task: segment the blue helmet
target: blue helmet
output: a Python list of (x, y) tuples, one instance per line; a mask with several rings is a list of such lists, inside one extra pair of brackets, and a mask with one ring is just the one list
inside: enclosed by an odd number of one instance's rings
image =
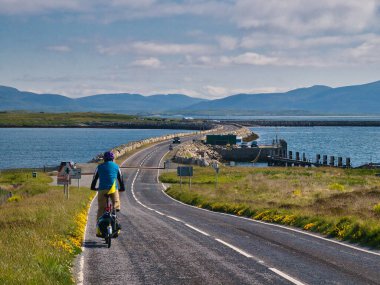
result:
[(108, 151), (104, 153), (103, 157), (104, 161), (113, 161), (115, 157), (114, 156), (113, 152), (109, 151)]

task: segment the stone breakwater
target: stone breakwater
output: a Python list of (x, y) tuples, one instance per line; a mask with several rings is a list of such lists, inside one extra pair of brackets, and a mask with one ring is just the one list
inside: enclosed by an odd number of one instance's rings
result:
[(184, 121), (172, 122), (168, 121), (150, 122), (147, 120), (142, 121), (132, 122), (98, 122), (76, 123), (51, 123), (48, 125), (33, 123), (15, 125), (17, 124), (0, 124), (0, 128), (97, 128), (120, 129), (171, 129), (194, 130), (209, 130), (214, 128), (214, 124), (209, 122), (198, 122)]
[[(248, 126), (252, 127), (256, 126), (275, 127), (308, 127), (323, 126), (334, 127), (338, 126), (353, 127), (380, 127), (380, 121), (345, 121), (341, 120), (331, 121), (325, 121), (321, 120), (315, 121), (306, 121), (308, 120), (301, 121), (273, 120), (247, 120), (245, 121), (234, 121), (237, 123), (244, 126)], [(222, 121), (221, 123), (229, 124), (229, 121)]]
[[(150, 138), (138, 141), (132, 142), (118, 146), (110, 150), (114, 153), (116, 159), (122, 156), (127, 153), (142, 147), (149, 144), (161, 142), (167, 140), (173, 139), (175, 137), (183, 137), (198, 134), (200, 135), (205, 134), (212, 132), (218, 132), (222, 130), (223, 130), (223, 126), (217, 126), (213, 129), (202, 131), (187, 133), (179, 133)], [(102, 161), (103, 156), (103, 152), (95, 157), (89, 162), (98, 162)]]
[[(172, 160), (177, 163), (194, 165), (203, 166), (209, 166), (211, 162), (216, 161), (222, 161), (222, 157), (213, 147), (206, 145), (202, 142), (197, 141), (193, 141), (179, 146)], [(222, 129), (214, 133), (225, 134), (234, 134), (243, 138), (247, 137), (252, 136), (252, 131), (245, 127), (242, 127), (238, 125), (234, 125), (238, 128), (233, 131), (226, 132)]]

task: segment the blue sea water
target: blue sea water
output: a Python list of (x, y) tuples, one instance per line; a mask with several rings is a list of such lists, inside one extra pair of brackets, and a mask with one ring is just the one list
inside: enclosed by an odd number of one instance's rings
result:
[(96, 155), (116, 146), (130, 142), (171, 133), (187, 132), (189, 131), (177, 130), (143, 129), (104, 129), (82, 128), (78, 129), (66, 128), (0, 128), (0, 169), (11, 168), (24, 168), (41, 167), (46, 164), (53, 165), (57, 165), (61, 161), (86, 162), (90, 160)]
[(307, 155), (308, 159), (315, 160), (316, 154), (335, 156), (350, 157), (353, 166), (358, 166), (369, 162), (380, 163), (380, 127), (254, 127), (250, 130), (260, 135), (258, 142), (260, 144), (272, 144), (272, 140), (278, 137), (286, 140), (288, 144), (288, 150), (292, 150), (294, 154), (297, 150), (302, 155), (303, 151)]

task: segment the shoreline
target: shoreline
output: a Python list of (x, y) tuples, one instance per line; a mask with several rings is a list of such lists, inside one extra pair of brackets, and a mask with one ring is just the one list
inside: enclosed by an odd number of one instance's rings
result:
[[(318, 127), (316, 126), (323, 127), (380, 127), (380, 121), (342, 121), (338, 120), (334, 121), (323, 121), (315, 120), (311, 121), (305, 120), (300, 121), (286, 120), (237, 120), (232, 122), (248, 127), (258, 127), (256, 126), (265, 127)], [(229, 121), (221, 121), (221, 123), (225, 124), (229, 123)]]
[(119, 124), (94, 124), (88, 125), (84, 124), (78, 125), (77, 124), (71, 125), (0, 125), (0, 128), (41, 128), (41, 129), (45, 128), (49, 129), (54, 128), (75, 128), (79, 129), (83, 128), (106, 129), (167, 129), (192, 130), (198, 131), (207, 130), (212, 130), (215, 124), (207, 123), (173, 123), (161, 124), (163, 123), (157, 124), (133, 123), (127, 124), (129, 123), (123, 123)]

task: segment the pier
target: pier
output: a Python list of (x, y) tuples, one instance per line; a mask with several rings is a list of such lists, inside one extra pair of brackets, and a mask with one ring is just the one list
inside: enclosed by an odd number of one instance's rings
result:
[(305, 153), (302, 153), (302, 158), (300, 157), (300, 153), (298, 152), (295, 153), (295, 157), (293, 159), (293, 152), (289, 151), (287, 156), (268, 156), (267, 160), (268, 162), (268, 166), (282, 166), (289, 167), (287, 166), (314, 167), (320, 167), (324, 166), (327, 167), (348, 168), (352, 167), (351, 163), (351, 159), (349, 157), (345, 158), (345, 164), (343, 164), (343, 157), (338, 157), (332, 156), (328, 157), (326, 154), (322, 156), (319, 154), (316, 155), (315, 161), (308, 160)]
[[(355, 121), (344, 121), (338, 120), (330, 121), (324, 120), (326, 121), (320, 120), (305, 120), (301, 121), (295, 120), (238, 120), (233, 122), (240, 125), (248, 127), (262, 126), (269, 127), (315, 127), (319, 126), (330, 127), (342, 126), (347, 127), (380, 127), (380, 121), (368, 121), (370, 120), (362, 121), (359, 120)], [(226, 120), (220, 122), (225, 124), (232, 123)]]

